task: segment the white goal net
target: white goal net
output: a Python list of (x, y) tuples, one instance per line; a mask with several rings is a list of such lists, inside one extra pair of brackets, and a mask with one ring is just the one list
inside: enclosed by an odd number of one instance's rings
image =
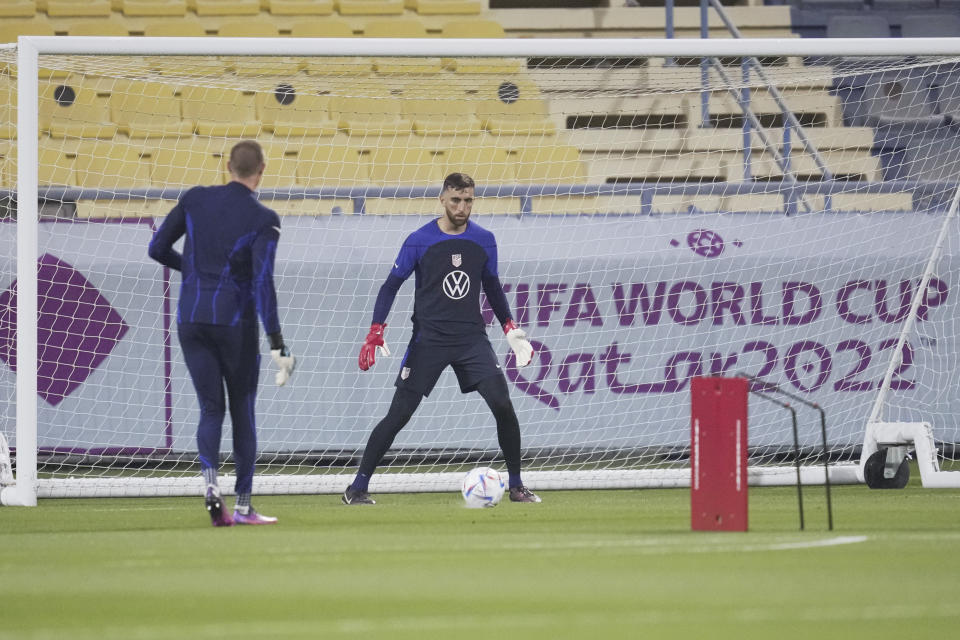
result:
[[(841, 469), (856, 465), (868, 416), (960, 180), (960, 46), (931, 38), (924, 48), (860, 51), (840, 41), (814, 49), (799, 42), (675, 42), (489, 41), (430, 41), (417, 56), (409, 41), (194, 40), (33, 38), (20, 41), (40, 48), (36, 74), (15, 47), (0, 51), (0, 426), (14, 452), (19, 479), (31, 480), (33, 438), (39, 496), (190, 494), (200, 487), (195, 438), (198, 404), (176, 340), (175, 311), (180, 277), (147, 258), (150, 235), (186, 188), (226, 181), (224, 154), (240, 139), (257, 139), (265, 148), (268, 169), (258, 197), (281, 215), (283, 229), (276, 268), (281, 324), (299, 365), (290, 384), (274, 387), (265, 358), (258, 401), (257, 492), (340, 492), (354, 472), (370, 431), (386, 412), (410, 327), (413, 282), (404, 285), (390, 315), (386, 338), (396, 355), (361, 373), (356, 363), (376, 295), (405, 236), (440, 213), (437, 194), (446, 173), (464, 171), (478, 184), (473, 220), (497, 235), (501, 276), (514, 315), (538, 349), (531, 367), (516, 370), (491, 310), (484, 306), (492, 343), (501, 356), (522, 429), (525, 476), (533, 487), (683, 486), (689, 482), (691, 377), (754, 375), (825, 408), (829, 459)], [(960, 350), (958, 346), (960, 239), (953, 223), (882, 408), (886, 419), (931, 422), (943, 465), (949, 469), (960, 437)], [(453, 489), (463, 471), (478, 464), (501, 466), (493, 418), (478, 394), (462, 395), (449, 371), (394, 443), (371, 486), (372, 491)], [(791, 466), (799, 454), (807, 482), (824, 481), (820, 417), (801, 408), (797, 451), (788, 412), (751, 396), (749, 440), (752, 482), (794, 482)], [(18, 315), (17, 290), (23, 291), (36, 248), (37, 323)], [(37, 174), (17, 159), (36, 137)], [(229, 416), (224, 429), (224, 473), (232, 473)], [(24, 87), (37, 92), (37, 106), (20, 104)], [(16, 330), (36, 330), (36, 359), (28, 342)]]

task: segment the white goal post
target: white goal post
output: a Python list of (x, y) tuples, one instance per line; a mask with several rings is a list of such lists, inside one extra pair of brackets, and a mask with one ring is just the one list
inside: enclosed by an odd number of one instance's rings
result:
[[(930, 423), (938, 461), (953, 460), (960, 440), (960, 236), (955, 221), (960, 175), (949, 133), (960, 118), (960, 42), (951, 38), (679, 40), (22, 37), (14, 47), (0, 48), (0, 107), (16, 118), (15, 133), (0, 139), (0, 205), (10, 208), (0, 243), (0, 430), (14, 450), (16, 482), (0, 493), (4, 505), (35, 505), (38, 497), (192, 495), (201, 491), (195, 449), (196, 402), (174, 336), (177, 278), (145, 257), (150, 234), (180, 193), (197, 183), (223, 180), (222, 152), (240, 138), (258, 138), (267, 150), (269, 174), (258, 196), (283, 215), (277, 273), (283, 331), (301, 362), (289, 385), (276, 390), (264, 374), (258, 404), (260, 447), (255, 493), (337, 493), (351, 478), (370, 430), (388, 408), (400, 358), (380, 359), (372, 372), (359, 374), (355, 362), (379, 287), (404, 237), (436, 215), (437, 176), (458, 168), (478, 178), (475, 221), (496, 233), (509, 302), (539, 351), (529, 370), (513, 367), (488, 308), (491, 341), (504, 363), (524, 437), (525, 480), (536, 489), (689, 486), (689, 379), (696, 375), (752, 375), (782, 385), (827, 409), (831, 482), (858, 482), (867, 418)], [(446, 375), (400, 436), (371, 485), (371, 492), (456, 490), (467, 467), (499, 463), (494, 425), (485, 406)], [(765, 404), (750, 403), (750, 479), (752, 484), (789, 484), (796, 480), (789, 417)], [(799, 434), (804, 482), (824, 482), (819, 424), (811, 417)], [(409, 335), (412, 284), (406, 284), (391, 313), (387, 339), (399, 354)], [(222, 454), (230, 454), (228, 417)]]

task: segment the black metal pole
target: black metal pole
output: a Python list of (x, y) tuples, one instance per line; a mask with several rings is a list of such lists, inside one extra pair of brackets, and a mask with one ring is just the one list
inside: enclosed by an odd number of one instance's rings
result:
[(795, 463), (797, 482), (798, 506), (800, 526), (800, 530), (804, 530), (804, 515), (802, 493), (802, 488), (800, 466), (800, 457), (799, 442), (796, 410), (788, 403), (779, 400), (756, 390), (750, 389), (750, 393), (764, 399), (790, 411), (792, 419), (792, 425), (794, 440)]
[(820, 415), (820, 419), (822, 442), (822, 452), (825, 475), (825, 487), (828, 523), (828, 530), (833, 531), (833, 524), (831, 490), (831, 485), (829, 469), (829, 451), (827, 438), (825, 410), (817, 403), (809, 401), (791, 392), (782, 389), (776, 384), (755, 377), (748, 374), (740, 374), (751, 381), (763, 386), (764, 390), (773, 391), (781, 394), (806, 406), (816, 409)]

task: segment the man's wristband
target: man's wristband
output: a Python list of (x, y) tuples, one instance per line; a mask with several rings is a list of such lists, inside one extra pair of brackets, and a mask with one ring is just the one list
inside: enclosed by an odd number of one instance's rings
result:
[(281, 350), (284, 346), (284, 342), (282, 332), (276, 332), (274, 333), (268, 334), (268, 338), (271, 351), (277, 350)]

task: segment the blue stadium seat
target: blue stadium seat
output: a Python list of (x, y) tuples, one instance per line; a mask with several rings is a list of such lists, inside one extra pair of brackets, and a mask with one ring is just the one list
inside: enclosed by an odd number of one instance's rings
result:
[(872, 13), (862, 13), (858, 14), (839, 14), (830, 16), (827, 22), (826, 31), (827, 37), (840, 37), (853, 38), (857, 37), (882, 38), (890, 37), (890, 25), (886, 16)]
[(904, 16), (901, 22), (901, 37), (960, 37), (960, 15), (953, 13), (922, 13)]

